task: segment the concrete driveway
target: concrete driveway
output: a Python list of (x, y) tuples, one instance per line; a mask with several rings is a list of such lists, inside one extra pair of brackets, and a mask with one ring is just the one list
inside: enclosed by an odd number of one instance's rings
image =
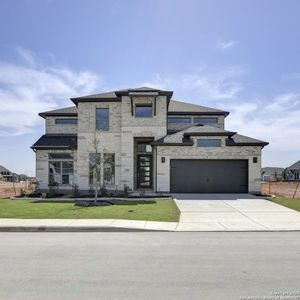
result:
[(176, 230), (205, 231), (255, 231), (300, 230), (300, 213), (293, 210), (264, 199), (248, 194), (173, 194), (174, 199), (181, 212), (180, 221)]

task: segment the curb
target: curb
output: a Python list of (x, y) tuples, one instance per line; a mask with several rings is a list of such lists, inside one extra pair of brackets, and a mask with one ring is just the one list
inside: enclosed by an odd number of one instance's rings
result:
[(157, 230), (145, 229), (135, 228), (115, 227), (111, 227), (101, 226), (97, 227), (93, 226), (78, 226), (74, 227), (68, 226), (1, 226), (0, 228), (0, 232), (145, 232), (162, 231), (166, 231), (164, 230)]

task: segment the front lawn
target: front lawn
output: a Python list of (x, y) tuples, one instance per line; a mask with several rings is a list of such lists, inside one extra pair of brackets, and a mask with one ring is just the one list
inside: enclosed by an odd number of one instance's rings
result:
[(2, 199), (0, 202), (0, 218), (15, 218), (38, 219), (124, 219), (137, 220), (178, 222), (180, 213), (174, 201), (170, 199), (163, 200), (159, 199), (144, 201), (121, 200), (117, 201), (115, 205), (109, 206), (87, 207), (82, 207), (74, 206), (74, 202), (60, 202), (53, 200), (46, 201), (26, 200), (18, 200)]
[(285, 206), (289, 208), (293, 209), (297, 211), (300, 211), (300, 198), (294, 198), (296, 199), (291, 198), (277, 197), (274, 198), (270, 200), (272, 201), (283, 206)]

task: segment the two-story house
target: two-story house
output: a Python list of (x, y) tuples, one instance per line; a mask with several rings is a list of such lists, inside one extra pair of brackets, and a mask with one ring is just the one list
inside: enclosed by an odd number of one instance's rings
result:
[[(47, 190), (50, 182), (56, 182), (62, 190), (70, 190), (75, 183), (81, 191), (88, 191), (95, 180), (95, 176), (99, 176), (99, 180), (108, 190), (122, 190), (125, 184), (134, 190), (143, 189), (158, 192), (203, 193), (259, 193), (261, 177), (261, 150), (268, 143), (225, 130), (225, 119), (230, 113), (225, 111), (193, 104), (172, 100), (172, 91), (143, 87), (115, 91), (70, 99), (76, 106), (40, 113), (46, 123), (46, 132), (32, 147), (36, 153), (36, 176), (41, 190)], [(95, 175), (95, 162), (100, 162), (101, 166)]]

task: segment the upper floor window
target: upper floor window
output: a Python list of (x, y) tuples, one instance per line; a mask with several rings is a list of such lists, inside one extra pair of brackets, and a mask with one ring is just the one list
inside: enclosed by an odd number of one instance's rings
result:
[(135, 107), (135, 117), (148, 118), (154, 117), (153, 116), (153, 108), (151, 104), (137, 104)]
[(183, 118), (175, 117), (168, 117), (168, 122), (171, 123), (191, 123), (191, 118), (189, 117), (181, 117)]
[(109, 109), (107, 108), (97, 108), (96, 111), (96, 128), (97, 130), (101, 130), (108, 131), (109, 129)]
[(195, 117), (194, 119), (194, 123), (212, 124), (214, 124), (218, 123), (218, 118), (214, 117)]
[(197, 142), (197, 146), (200, 147), (221, 147), (221, 139), (198, 139)]
[(77, 124), (78, 122), (78, 120), (76, 119), (70, 119), (56, 118), (55, 120), (55, 124), (60, 125), (73, 124)]

